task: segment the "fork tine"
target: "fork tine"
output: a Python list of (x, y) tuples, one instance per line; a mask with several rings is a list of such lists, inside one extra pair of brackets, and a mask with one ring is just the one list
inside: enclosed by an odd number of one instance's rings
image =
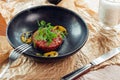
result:
[[(31, 46), (27, 45), (25, 47), (22, 48), (20, 48), (16, 51), (17, 53), (15, 53), (19, 55), (25, 52), (26, 51), (31, 48)], [(19, 54), (18, 53), (19, 53)]]
[(14, 49), (11, 53), (16, 51), (16, 52), (22, 49), (23, 50), (26, 46), (27, 45), (23, 44)]
[(10, 55), (10, 56), (14, 56), (15, 59), (20, 56), (20, 55), (32, 47), (27, 44), (24, 44), (19, 46), (14, 50), (13, 51)]
[(20, 53), (23, 53), (27, 50), (31, 48), (31, 46), (29, 46)]
[(23, 53), (24, 52), (30, 48), (32, 47), (27, 44), (24, 45), (16, 49), (15, 51), (19, 53)]
[(16, 50), (29, 44), (23, 44), (14, 49), (15, 50)]
[(26, 44), (22, 46), (21, 46), (14, 51), (22, 51), (29, 47), (32, 47), (27, 44)]

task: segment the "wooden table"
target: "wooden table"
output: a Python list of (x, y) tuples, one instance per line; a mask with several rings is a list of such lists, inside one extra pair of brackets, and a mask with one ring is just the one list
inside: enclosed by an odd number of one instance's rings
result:
[(1, 14), (0, 15), (0, 34), (1, 36), (5, 36), (6, 34), (6, 27), (7, 25), (4, 18), (3, 18)]

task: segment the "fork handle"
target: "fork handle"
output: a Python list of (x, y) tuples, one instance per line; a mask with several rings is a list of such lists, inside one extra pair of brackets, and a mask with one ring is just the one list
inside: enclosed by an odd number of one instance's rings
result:
[(0, 78), (2, 78), (10, 66), (11, 64), (11, 62), (7, 64), (7, 65), (0, 75)]

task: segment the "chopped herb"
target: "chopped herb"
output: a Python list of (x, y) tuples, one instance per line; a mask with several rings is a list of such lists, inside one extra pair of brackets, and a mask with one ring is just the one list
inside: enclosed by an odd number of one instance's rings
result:
[(64, 32), (63, 32), (58, 29), (54, 29), (55, 26), (52, 26), (51, 23), (48, 23), (43, 20), (42, 21), (38, 21), (38, 24), (39, 28), (37, 34), (35, 38), (37, 40), (43, 40), (49, 42), (47, 43), (51, 43), (54, 38), (58, 37), (58, 35), (61, 35), (62, 38), (66, 37), (65, 36)]

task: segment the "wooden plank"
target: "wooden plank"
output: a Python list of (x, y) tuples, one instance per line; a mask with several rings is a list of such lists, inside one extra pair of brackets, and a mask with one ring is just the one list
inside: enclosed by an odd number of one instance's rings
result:
[(5, 20), (1, 14), (0, 12), (0, 34), (1, 36), (5, 36), (6, 34), (6, 28), (7, 24), (6, 24)]

